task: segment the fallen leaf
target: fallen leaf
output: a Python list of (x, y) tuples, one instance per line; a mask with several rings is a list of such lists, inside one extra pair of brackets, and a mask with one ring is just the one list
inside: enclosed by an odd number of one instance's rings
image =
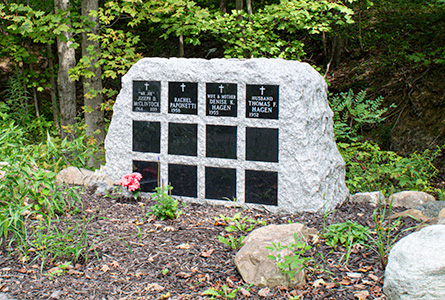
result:
[(163, 228), (163, 231), (167, 232), (174, 231), (175, 231), (175, 228), (171, 226), (165, 226), (167, 227)]
[(83, 275), (83, 272), (77, 271), (73, 269), (70, 270), (66, 273), (69, 275)]
[(227, 226), (227, 223), (223, 221), (219, 220), (215, 220), (214, 225), (215, 226)]
[(364, 278), (361, 282), (362, 284), (371, 285), (371, 286), (375, 284), (374, 282), (369, 281), (365, 279)]
[(366, 272), (370, 270), (371, 268), (372, 270), (372, 266), (366, 266), (358, 269), (360, 270), (358, 271), (362, 272)]
[(250, 297), (251, 295), (251, 293), (247, 290), (243, 288), (242, 288), (238, 291), (245, 297)]
[(27, 269), (23, 266), (22, 268), (17, 271), (21, 273), (26, 273), (27, 271)]
[(368, 299), (366, 298), (369, 296), (369, 292), (366, 290), (362, 290), (364, 291), (361, 291), (354, 293), (354, 297), (358, 298), (360, 300)]
[(110, 270), (109, 266), (107, 265), (103, 265), (101, 269), (101, 271), (105, 272), (104, 273)]
[(353, 288), (358, 289), (364, 289), (367, 287), (363, 284), (357, 284), (353, 286), (355, 287)]
[(326, 285), (325, 281), (322, 279), (318, 279), (314, 281), (312, 285), (312, 286), (316, 288), (320, 286), (321, 285)]
[(234, 286), (234, 285), (233, 281), (229, 278), (227, 278), (226, 281), (226, 283), (229, 288), (233, 288)]
[(346, 274), (349, 278), (354, 279), (359, 279), (363, 276), (362, 275), (361, 273), (351, 272), (347, 272)]
[(176, 245), (176, 249), (180, 249), (185, 250), (192, 248), (191, 247), (188, 243), (185, 243), (181, 244), (177, 246)]
[(263, 288), (258, 291), (258, 295), (262, 297), (267, 297), (270, 291), (270, 288), (266, 287), (264, 288)]
[(85, 212), (93, 214), (95, 212), (91, 209), (86, 209)]
[(200, 255), (200, 256), (205, 257), (210, 257), (211, 255), (215, 250), (216, 249), (209, 249), (211, 250), (201, 252)]
[(154, 223), (153, 226), (157, 229), (161, 228), (162, 226), (162, 224), (156, 223)]
[(119, 267), (119, 263), (116, 261), (114, 261), (112, 262), (108, 265), (114, 268), (118, 268)]
[(329, 289), (333, 288), (337, 286), (335, 283), (331, 282), (330, 282), (326, 284), (325, 283), (325, 288)]
[(343, 277), (343, 278), (339, 283), (339, 284), (344, 285), (350, 285), (352, 281), (347, 277)]
[(23, 263), (27, 262), (29, 258), (27, 257), (29, 256), (24, 255), (26, 256), (22, 256), (19, 260), (22, 264)]
[(134, 224), (137, 225), (142, 225), (145, 223), (142, 221), (135, 220)]
[(151, 291), (160, 292), (164, 290), (165, 288), (156, 283), (151, 283), (150, 285), (149, 283), (145, 289), (147, 291)]
[(166, 299), (170, 298), (170, 294), (171, 296), (170, 292), (165, 293), (167, 294), (161, 295), (160, 299)]
[(382, 292), (382, 288), (378, 285), (374, 285), (376, 286), (371, 287), (371, 292), (376, 296), (380, 296)]
[(191, 277), (191, 274), (184, 272), (180, 272), (175, 275), (178, 277), (183, 278), (185, 279)]
[(373, 274), (368, 274), (368, 277), (373, 280), (375, 281), (379, 281), (379, 277)]

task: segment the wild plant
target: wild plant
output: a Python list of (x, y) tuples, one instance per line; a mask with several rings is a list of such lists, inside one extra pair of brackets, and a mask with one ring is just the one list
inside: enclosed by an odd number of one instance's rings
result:
[(245, 236), (241, 236), (237, 238), (236, 238), (229, 234), (228, 236), (227, 234), (227, 238), (223, 236), (217, 236), (217, 238), (220, 242), (224, 244), (228, 247), (233, 250), (237, 250), (241, 248), (244, 244), (243, 245), (243, 240), (247, 237)]
[[(151, 196), (152, 200), (156, 201), (156, 204), (150, 207), (151, 209), (151, 213), (162, 220), (167, 218), (172, 219), (176, 219), (182, 214), (182, 210), (178, 208), (179, 201), (171, 196), (171, 190), (174, 188), (169, 185), (165, 186), (155, 188), (155, 192)], [(185, 207), (185, 203), (181, 204)]]
[(210, 297), (208, 299), (212, 300), (217, 299), (225, 299), (223, 300), (232, 299), (236, 299), (237, 295), (237, 292), (243, 288), (248, 291), (250, 290), (251, 285), (247, 285), (243, 287), (239, 287), (234, 289), (229, 288), (227, 285), (222, 285), (220, 289), (211, 288), (206, 290), (202, 293), (202, 295)]

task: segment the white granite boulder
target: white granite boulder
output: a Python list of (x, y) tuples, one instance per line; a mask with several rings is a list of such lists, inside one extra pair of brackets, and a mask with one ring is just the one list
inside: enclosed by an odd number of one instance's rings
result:
[(422, 229), (403, 238), (394, 246), (390, 252), (385, 272), (384, 285), (383, 291), (389, 300), (422, 300), (445, 299), (445, 225), (432, 225)]
[(113, 185), (117, 185), (117, 182), (113, 181), (108, 175), (104, 174), (99, 171), (93, 171), (81, 168), (72, 167), (72, 166), (64, 169), (59, 172), (56, 176), (56, 182), (59, 183), (66, 184), (81, 185), (89, 187), (96, 187), (101, 186), (112, 187)]
[(399, 207), (414, 208), (419, 205), (432, 201), (436, 201), (436, 199), (431, 195), (425, 192), (417, 191), (401, 191), (403, 192), (396, 193), (392, 195), (389, 197), (389, 201), (393, 201), (392, 202), (393, 207)]
[[(235, 264), (244, 281), (249, 284), (254, 284), (255, 286), (264, 287), (286, 286), (288, 285), (294, 287), (304, 282), (304, 270), (298, 273), (292, 282), (280, 271), (275, 262), (270, 260), (267, 256), (272, 252), (264, 247), (272, 247), (272, 242), (276, 243), (280, 242), (284, 247), (294, 242), (294, 232), (305, 241), (310, 240), (312, 236), (317, 234), (317, 230), (309, 228), (302, 224), (294, 223), (296, 224), (270, 225), (256, 229), (249, 234), (243, 242), (244, 246), (239, 250), (235, 257)], [(291, 255), (290, 251), (282, 251), (282, 256)], [(275, 252), (271, 254), (277, 256)]]

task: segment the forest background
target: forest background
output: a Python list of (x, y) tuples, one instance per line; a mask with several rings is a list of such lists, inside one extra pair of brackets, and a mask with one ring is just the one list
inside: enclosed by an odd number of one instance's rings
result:
[(5, 161), (19, 170), (28, 165), (34, 175), (36, 166), (55, 173), (67, 165), (96, 168), (103, 162), (103, 143), (112, 113), (112, 106), (120, 87), (120, 79), (136, 61), (143, 57), (170, 57), (229, 58), (278, 57), (308, 62), (326, 78), (330, 93), (329, 101), (334, 112), (334, 129), (339, 149), (347, 164), (347, 183), (351, 192), (396, 189), (427, 190), (443, 200), (444, 170), (442, 150), (445, 142), (445, 84), (443, 78), (445, 62), (445, 2), (441, 0), (408, 1), (398, 0), (346, 0), (342, 1), (324, 0), (233, 0), (194, 1), (174, 0), (120, 0), (116, 1), (82, 0), (3, 0), (0, 4), (0, 67), (2, 71), (0, 78), (0, 161)]

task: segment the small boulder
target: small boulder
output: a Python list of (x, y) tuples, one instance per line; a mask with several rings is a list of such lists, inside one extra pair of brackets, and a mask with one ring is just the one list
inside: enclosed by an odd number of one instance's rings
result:
[(402, 299), (406, 300), (433, 299), (445, 299), (445, 225), (433, 225), (424, 228), (403, 238), (397, 242), (390, 252), (385, 272), (383, 292), (391, 300), (395, 300)]
[(393, 207), (397, 207), (416, 208), (416, 206), (432, 201), (436, 201), (436, 199), (431, 195), (427, 193), (418, 191), (401, 191), (403, 192), (396, 193), (392, 195), (389, 197), (389, 201), (392, 201), (392, 205)]
[(438, 217), (441, 218), (445, 218), (445, 208), (444, 208), (439, 212)]
[(401, 217), (410, 217), (420, 221), (424, 222), (430, 219), (423, 214), (422, 211), (415, 209), (410, 209), (391, 215), (390, 219), (395, 219)]
[[(249, 234), (244, 241), (244, 246), (238, 252), (235, 257), (235, 264), (244, 281), (249, 284), (252, 284), (261, 287), (268, 286), (266, 287), (287, 286), (294, 287), (300, 284), (304, 283), (304, 270), (300, 271), (291, 282), (280, 270), (277, 266), (276, 262), (271, 260), (267, 256), (272, 253), (266, 247), (272, 246), (272, 242), (286, 246), (294, 242), (294, 232), (304, 240), (310, 240), (312, 236), (317, 234), (317, 230), (309, 228), (302, 224), (294, 223), (296, 224), (270, 225), (256, 229)], [(290, 251), (282, 251), (281, 256), (291, 255)], [(276, 255), (276, 253), (271, 254)]]
[(385, 197), (382, 192), (378, 191), (374, 191), (376, 192), (369, 192), (357, 193), (353, 195), (350, 196), (350, 202), (361, 203), (368, 203), (374, 206), (380, 205), (378, 204), (381, 203), (385, 203), (386, 198)]
[(97, 171), (96, 172), (81, 168), (71, 167), (61, 170), (56, 176), (56, 182), (58, 183), (79, 185), (83, 185), (89, 187), (98, 187), (100, 186), (104, 188), (108, 188), (112, 186), (118, 184), (111, 180), (109, 176)]
[(433, 218), (438, 217), (440, 212), (445, 208), (445, 201), (435, 201), (433, 202), (427, 202), (422, 204), (415, 207), (415, 209), (422, 211), (423, 214), (428, 217)]

